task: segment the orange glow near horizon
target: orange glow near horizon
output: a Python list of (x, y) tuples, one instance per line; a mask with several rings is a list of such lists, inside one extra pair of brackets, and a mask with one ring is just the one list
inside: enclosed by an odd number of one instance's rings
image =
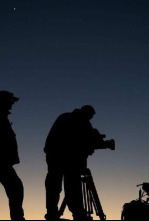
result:
[[(141, 183), (142, 180), (145, 180), (146, 174), (142, 174), (142, 177), (138, 178), (136, 176), (132, 177), (132, 172), (129, 174), (128, 172), (122, 176), (121, 175), (121, 171), (119, 168), (114, 170), (114, 168), (112, 175), (108, 167), (104, 167), (104, 171), (101, 170), (103, 166), (97, 165), (88, 165), (91, 169), (93, 177), (97, 190), (104, 212), (107, 216), (107, 220), (120, 220), (122, 208), (124, 204), (133, 200), (137, 199), (138, 195), (138, 190), (134, 185)], [(45, 192), (45, 188), (44, 184), (47, 171), (45, 165), (39, 169), (36, 166), (29, 171), (30, 165), (28, 164), (23, 168), (24, 162), (18, 166), (14, 167), (22, 180), (24, 184), (24, 188), (25, 194), (23, 206), (26, 220), (44, 220), (44, 216), (46, 212)], [(8, 200), (3, 187), (1, 184), (0, 189), (0, 220), (10, 220), (9, 211)], [(67, 209), (64, 214), (64, 218), (72, 219), (72, 215)], [(64, 194), (62, 191), (60, 202), (63, 200)], [(94, 158), (95, 157), (91, 158), (91, 162), (94, 162)], [(94, 215), (94, 219), (100, 219), (95, 217)], [(95, 168), (100, 168), (100, 172), (98, 169)]]
[[(26, 194), (24, 199), (24, 203), (23, 205), (25, 213), (25, 218), (28, 220), (44, 220), (44, 214), (46, 213), (45, 204), (45, 195), (44, 190), (43, 188), (39, 189), (34, 188), (36, 187), (30, 186), (30, 191), (27, 187), (26, 190)], [(107, 195), (105, 196), (101, 194), (98, 194), (102, 196), (100, 197), (101, 201), (104, 211), (107, 216), (107, 220), (120, 220), (121, 205), (117, 205), (119, 204), (115, 202), (112, 203), (112, 199), (110, 199)], [(0, 216), (0, 220), (10, 220), (9, 211), (8, 200), (6, 196), (5, 192), (3, 189), (3, 187), (0, 188), (1, 196), (0, 201), (4, 203), (1, 203)], [(72, 216), (68, 209), (69, 208), (67, 208), (63, 217), (63, 218), (67, 218), (71, 220), (72, 220)], [(97, 220), (100, 219), (94, 215), (93, 218)], [(63, 197), (63, 192), (61, 195), (61, 200), (59, 201), (62, 201)], [(122, 195), (118, 197), (120, 198), (123, 197)], [(98, 192), (100, 193), (100, 189)]]
[[(90, 158), (89, 163), (89, 168), (91, 169), (96, 188), (105, 214), (107, 216), (107, 220), (120, 220), (122, 208), (125, 203), (129, 202), (138, 198), (138, 190), (135, 186), (143, 181), (146, 181), (147, 173), (140, 173), (139, 178), (137, 175), (138, 171), (135, 167), (128, 171), (128, 169), (123, 168), (116, 166), (119, 165), (115, 160), (111, 162), (112, 168), (108, 165), (108, 157), (115, 159), (114, 153), (112, 154), (109, 152), (104, 153), (100, 152), (100, 156), (101, 157), (97, 156), (101, 161), (95, 161), (95, 157), (98, 153), (94, 156)], [(24, 201), (23, 206), (26, 220), (44, 220), (44, 216), (46, 212), (45, 187), (45, 179), (47, 171), (47, 167), (44, 158), (39, 158), (39, 162), (33, 162), (28, 160), (28, 164), (25, 164), (26, 160), (22, 160), (22, 164), (15, 166), (15, 168), (24, 185)], [(0, 184), (0, 220), (10, 220), (9, 211), (8, 200), (3, 187)], [(67, 209), (64, 214), (64, 218), (72, 219), (72, 215)], [(62, 191), (60, 202), (62, 201), (64, 196)], [(106, 162), (104, 166), (103, 164), (104, 160)], [(93, 217), (96, 219), (96, 216)], [(37, 163), (40, 162), (40, 164)]]

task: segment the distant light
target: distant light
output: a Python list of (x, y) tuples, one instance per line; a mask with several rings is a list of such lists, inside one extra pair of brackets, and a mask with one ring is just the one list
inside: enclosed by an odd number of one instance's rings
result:
[(16, 11), (16, 8), (14, 6), (13, 10)]

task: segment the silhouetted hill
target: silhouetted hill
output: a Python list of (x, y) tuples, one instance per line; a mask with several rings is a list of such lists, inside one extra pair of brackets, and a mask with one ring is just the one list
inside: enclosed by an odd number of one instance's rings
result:
[(65, 219), (59, 219), (65, 221), (69, 221), (71, 220)]

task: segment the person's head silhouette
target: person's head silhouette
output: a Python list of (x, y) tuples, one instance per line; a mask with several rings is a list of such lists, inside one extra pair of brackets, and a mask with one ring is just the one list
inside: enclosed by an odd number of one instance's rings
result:
[(82, 107), (81, 110), (82, 114), (86, 119), (91, 120), (96, 113), (94, 108), (90, 105), (86, 105)]
[(0, 91), (0, 110), (3, 111), (8, 111), (12, 109), (12, 106), (14, 103), (19, 101), (19, 98), (15, 97), (13, 93), (6, 91)]

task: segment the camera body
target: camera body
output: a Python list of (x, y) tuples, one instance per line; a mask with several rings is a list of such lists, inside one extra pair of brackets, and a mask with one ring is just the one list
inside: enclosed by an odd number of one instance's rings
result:
[(113, 151), (115, 150), (115, 141), (114, 139), (108, 140), (103, 140), (107, 137), (105, 136), (107, 135), (101, 134), (100, 133), (97, 129), (93, 129), (93, 133), (94, 147), (95, 150), (100, 149), (109, 149)]
[[(109, 149), (113, 151), (115, 151), (115, 140), (113, 139), (109, 140), (104, 141), (104, 149)], [(99, 149), (100, 149), (100, 148), (99, 147)]]

